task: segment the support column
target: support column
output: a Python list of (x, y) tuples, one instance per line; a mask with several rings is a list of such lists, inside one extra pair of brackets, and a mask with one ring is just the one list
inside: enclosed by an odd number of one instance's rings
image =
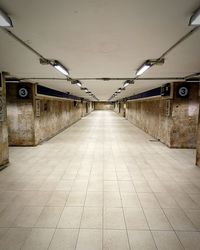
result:
[(196, 164), (199, 168), (200, 166), (200, 111), (199, 114), (198, 125), (197, 134), (197, 138), (196, 153)]
[(8, 140), (8, 134), (7, 121), (6, 102), (6, 89), (4, 75), (3, 73), (0, 73), (0, 168), (4, 167), (8, 162), (9, 161), (9, 157)]

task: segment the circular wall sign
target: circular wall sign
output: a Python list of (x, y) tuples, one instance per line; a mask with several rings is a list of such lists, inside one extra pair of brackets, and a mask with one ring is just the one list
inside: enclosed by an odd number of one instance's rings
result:
[(178, 94), (180, 97), (184, 97), (188, 96), (189, 92), (189, 89), (187, 87), (183, 86), (178, 89)]
[(19, 88), (18, 93), (21, 98), (27, 98), (29, 94), (28, 90), (24, 87), (20, 87), (22, 88)]

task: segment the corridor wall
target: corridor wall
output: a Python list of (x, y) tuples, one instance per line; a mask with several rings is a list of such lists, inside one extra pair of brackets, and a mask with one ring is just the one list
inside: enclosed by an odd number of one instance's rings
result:
[(147, 99), (130, 101), (127, 102), (127, 113), (126, 118), (131, 122), (138, 127), (142, 129), (147, 133), (164, 143), (170, 147), (175, 148), (196, 148), (197, 129), (199, 106), (199, 96), (198, 98), (199, 85), (195, 83), (190, 85), (190, 90), (188, 98), (181, 98), (177, 96), (177, 88), (182, 83), (173, 83), (173, 97), (169, 99), (165, 98), (159, 97)]
[(114, 104), (109, 102), (95, 102), (94, 105), (94, 110), (114, 110)]
[(38, 117), (35, 110), (35, 144), (37, 144), (44, 140), (48, 139), (54, 136), (62, 131), (74, 123), (81, 119), (82, 111), (82, 106), (80, 101), (76, 101), (76, 103), (72, 100), (66, 100), (58, 99), (43, 97), (37, 97), (36, 102), (40, 101), (40, 114)]
[(152, 100), (134, 101), (127, 102), (127, 113), (126, 117), (129, 121), (149, 134), (155, 138), (160, 140), (162, 142), (170, 146), (170, 131), (172, 122), (171, 117), (166, 116), (165, 111), (166, 104), (166, 100), (156, 99)]
[(6, 164), (7, 164), (9, 160), (8, 143), (8, 137), (7, 125), (7, 121), (6, 102), (6, 90), (4, 76), (0, 71), (0, 168)]
[[(86, 114), (84, 104), (79, 100), (71, 100), (67, 99), (41, 95), (36, 93), (36, 85), (30, 83), (16, 84), (10, 83), (12, 84), (7, 84), (7, 94), (8, 100), (7, 104), (8, 114), (9, 142), (10, 145), (36, 145), (43, 141), (48, 139), (54, 136), (68, 127), (79, 120), (82, 116)], [(18, 92), (21, 87), (28, 89), (29, 95), (27, 98), (20, 98)], [(92, 108), (88, 109), (88, 113), (92, 111)]]
[(200, 113), (199, 115), (198, 124), (197, 136), (197, 140), (196, 155), (196, 165), (200, 167)]

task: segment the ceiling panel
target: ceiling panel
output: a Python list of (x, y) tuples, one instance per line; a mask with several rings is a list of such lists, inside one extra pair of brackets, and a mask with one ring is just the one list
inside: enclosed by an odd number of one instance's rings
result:
[[(22, 0), (0, 0), (0, 7), (9, 13), (15, 26), (11, 30), (45, 57), (51, 59), (57, 59), (69, 69), (71, 78), (92, 77), (134, 77), (136, 69), (147, 59), (157, 58), (181, 37), (192, 29), (187, 25), (192, 12), (200, 5), (198, 0), (127, 0), (56, 0), (36, 0), (32, 1)], [(21, 77), (64, 77), (52, 67), (40, 65), (37, 57), (2, 31), (0, 31), (0, 69), (9, 72), (14, 76)], [(183, 76), (200, 70), (200, 47), (200, 32), (198, 31), (167, 55), (165, 65), (152, 67), (143, 77), (156, 77)], [(83, 84), (102, 100), (106, 100), (122, 85), (122, 81), (84, 81)], [(64, 91), (68, 88), (74, 94), (83, 96), (83, 91), (64, 82), (48, 81), (38, 81), (51, 87)], [(123, 91), (122, 96), (127, 96), (135, 92), (142, 91), (154, 85), (159, 86), (161, 82), (152, 83), (140, 81)]]

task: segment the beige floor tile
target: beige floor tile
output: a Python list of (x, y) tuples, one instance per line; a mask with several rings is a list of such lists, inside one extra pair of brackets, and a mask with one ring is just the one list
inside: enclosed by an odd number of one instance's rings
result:
[(86, 197), (86, 193), (84, 192), (70, 192), (66, 203), (66, 206), (84, 206), (85, 201)]
[(52, 194), (52, 191), (39, 191), (35, 192), (33, 196), (32, 197), (32, 198), (28, 203), (27, 205), (32, 206), (45, 206), (50, 198)]
[(157, 248), (160, 250), (184, 250), (184, 249), (176, 235), (173, 231), (153, 231), (152, 233), (156, 243)]
[(179, 208), (179, 207), (178, 203), (174, 200), (170, 194), (166, 193), (155, 193), (155, 195), (162, 209), (163, 208)]
[(119, 181), (130, 181), (131, 179), (130, 174), (128, 172), (122, 171), (118, 171), (117, 173), (117, 177)]
[(133, 182), (135, 189), (137, 193), (151, 193), (152, 191), (149, 185), (146, 181), (142, 180), (144, 181), (136, 180), (136, 177), (135, 179), (133, 175)]
[(148, 183), (153, 192), (162, 193), (166, 193), (167, 191), (163, 184), (162, 185), (161, 181), (157, 180), (153, 179), (155, 180), (150, 179), (152, 180), (148, 180)]
[(60, 220), (58, 224), (58, 228), (70, 228), (68, 229), (79, 228), (80, 226), (81, 218), (83, 210), (83, 208), (81, 207), (65, 207), (60, 218)]
[(33, 227), (37, 221), (43, 209), (43, 207), (38, 207), (26, 206), (21, 212), (12, 225), (14, 227)]
[(44, 207), (44, 208), (41, 213), (35, 225), (35, 227), (48, 228), (55, 228), (57, 225), (60, 218), (61, 214), (63, 210), (63, 207)]
[(136, 207), (141, 208), (140, 202), (138, 198), (137, 194), (126, 192), (121, 192), (121, 196), (122, 202), (123, 207)]
[(189, 194), (200, 194), (200, 189), (197, 185), (196, 187), (192, 182), (186, 181), (184, 181), (180, 180), (182, 181), (177, 181), (178, 185), (183, 189), (181, 190), (185, 190), (183, 191)]
[(188, 217), (190, 219), (197, 230), (200, 230), (200, 210), (190, 209), (185, 209), (184, 211)]
[(134, 207), (136, 208), (124, 208), (124, 213), (127, 229), (132, 230), (148, 230), (149, 228), (147, 222), (147, 221), (144, 214), (142, 209), (140, 208)]
[(39, 190), (44, 191), (48, 191), (55, 190), (55, 188), (57, 185), (59, 181), (59, 179), (58, 181), (56, 177), (56, 180), (52, 179), (50, 180), (46, 180), (41, 186)]
[(91, 180), (88, 185), (88, 187), (87, 191), (90, 192), (103, 192), (103, 182), (101, 181), (95, 180)]
[(103, 224), (105, 229), (125, 229), (125, 224), (123, 212), (122, 208), (105, 208), (104, 211), (103, 220)]
[(88, 177), (87, 180), (75, 180), (72, 186), (71, 192), (85, 192), (87, 191), (88, 181)]
[(48, 249), (48, 247), (50, 243), (54, 233), (55, 229), (32, 229), (32, 230), (29, 236), (25, 242), (21, 249), (24, 250), (44, 250)]
[(81, 223), (81, 228), (90, 229), (102, 228), (102, 224), (103, 216), (102, 217), (103, 211), (101, 207), (85, 207), (83, 213)]
[(87, 192), (85, 203), (85, 206), (93, 206), (102, 207), (103, 205), (103, 192)]
[(181, 242), (185, 249), (186, 250), (199, 250), (200, 248), (200, 233), (198, 232), (177, 232), (177, 234)]
[(122, 207), (122, 204), (120, 194), (119, 192), (104, 192), (104, 207)]
[(184, 193), (174, 193), (172, 194), (174, 199), (176, 200), (180, 207), (188, 209), (199, 209), (199, 206), (192, 200), (188, 194)]
[(119, 191), (118, 182), (116, 181), (104, 181), (104, 192), (118, 192)]
[(148, 222), (148, 224), (151, 230), (172, 230), (172, 228), (167, 218), (164, 213), (161, 209), (144, 209), (144, 212)]
[(189, 194), (189, 195), (192, 199), (199, 207), (200, 209), (200, 194)]
[(8, 230), (8, 228), (0, 228), (0, 240)]
[(8, 205), (7, 203), (0, 203), (0, 215), (1, 213)]
[(12, 202), (12, 204), (26, 205), (30, 204), (30, 202), (36, 191), (23, 191), (19, 192), (19, 193)]
[(173, 228), (175, 229), (173, 230), (184, 230), (188, 231), (193, 230), (194, 232), (195, 228), (194, 225), (192, 223), (186, 215), (181, 209), (164, 209), (164, 212)]
[(49, 250), (75, 250), (77, 240), (78, 236), (78, 229), (58, 229), (56, 230), (50, 245), (49, 248)]
[(56, 191), (54, 192), (53, 192), (51, 196), (50, 197), (50, 198), (46, 204), (46, 206), (57, 206), (55, 207), (61, 206), (61, 207), (65, 206), (68, 196), (68, 192), (62, 191)]
[(157, 250), (157, 248), (155, 244), (154, 240), (150, 231), (134, 231), (130, 230), (132, 231), (128, 231), (128, 235), (130, 243), (131, 249), (132, 250)]
[(118, 185), (119, 185), (120, 192), (124, 192), (127, 193), (125, 192), (135, 193), (135, 191), (132, 181), (118, 181)]
[(71, 191), (72, 185), (73, 185), (73, 181), (71, 180), (60, 180), (57, 185), (56, 188), (57, 192), (58, 190), (61, 191)]
[(8, 203), (12, 202), (19, 193), (18, 191), (3, 191), (0, 195), (0, 203)]
[(127, 232), (124, 230), (104, 230), (103, 246), (103, 250), (130, 250), (127, 236)]
[(17, 217), (23, 209), (24, 207), (20, 205), (12, 205), (12, 204), (8, 206), (7, 205), (6, 209), (3, 210), (0, 214), (0, 227), (10, 227), (13, 223)]
[(10, 228), (4, 235), (2, 239), (0, 239), (0, 249), (3, 250), (20, 250), (26, 239), (30, 233), (31, 231), (31, 229), (17, 228)]
[(102, 230), (92, 229), (81, 229), (79, 233), (79, 235), (76, 250), (101, 250), (102, 248)]
[[(197, 248), (198, 242), (200, 199), (200, 170), (194, 164), (194, 156), (195, 150), (181, 149), (170, 149), (163, 144), (149, 142), (152, 137), (146, 134), (113, 112), (95, 112), (76, 123), (61, 133), (37, 147), (10, 147), (10, 166), (0, 172), (0, 241), (9, 249), (16, 241), (16, 249), (23, 247), (25, 249), (47, 249), (50, 243), (50, 249), (75, 249), (78, 240), (78, 249), (89, 248), (102, 248), (107, 250), (130, 249), (127, 234), (127, 228), (129, 231), (129, 239), (132, 249), (156, 249), (149, 230), (149, 224), (159, 249), (173, 250), (182, 248), (179, 238), (186, 249)], [(102, 229), (103, 225), (115, 230)], [(26, 237), (26, 231), (33, 230)], [(104, 232), (104, 237), (100, 236), (100, 231)], [(81, 233), (78, 239), (78, 233), (81, 226)], [(169, 227), (169, 221), (173, 228), (176, 232)], [(99, 243), (103, 237), (103, 246)], [(93, 238), (88, 232), (94, 233)], [(12, 229), (15, 222), (17, 227)]]
[(160, 208), (160, 206), (154, 195), (155, 194), (147, 193), (139, 193), (138, 196), (140, 200), (141, 204), (144, 209), (147, 208), (147, 209), (150, 208)]
[(104, 174), (104, 180), (109, 181), (117, 181), (117, 176), (115, 172), (115, 168), (114, 171), (105, 171)]

